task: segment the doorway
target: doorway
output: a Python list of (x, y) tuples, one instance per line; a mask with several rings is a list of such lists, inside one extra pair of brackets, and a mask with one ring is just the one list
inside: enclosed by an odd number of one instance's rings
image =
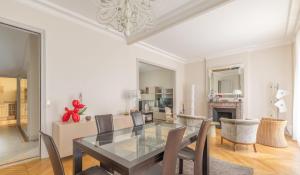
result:
[(40, 101), (41, 71), (41, 36), (40, 34), (6, 24), (0, 23), (0, 165), (8, 164), (40, 156), (40, 142), (39, 135), (41, 115)]
[(173, 118), (174, 111), (176, 111), (175, 95), (176, 73), (175, 71), (158, 66), (143, 62), (138, 62), (138, 82), (139, 90), (141, 94), (141, 98), (139, 100), (139, 110), (147, 112), (148, 111), (152, 112), (154, 120), (168, 120), (168, 118)]

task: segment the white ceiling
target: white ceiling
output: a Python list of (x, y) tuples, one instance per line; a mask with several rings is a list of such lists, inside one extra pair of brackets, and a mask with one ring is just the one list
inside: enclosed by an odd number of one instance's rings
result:
[[(178, 59), (183, 59), (187, 62), (205, 58), (209, 58), (234, 52), (258, 47), (274, 45), (285, 42), (290, 40), (290, 29), (296, 29), (288, 25), (293, 23), (290, 19), (297, 21), (299, 14), (299, 8), (293, 8), (294, 4), (299, 5), (300, 0), (184, 0), (154, 0), (154, 10), (158, 21), (162, 22), (152, 31), (131, 38), (131, 43), (142, 39), (145, 44), (163, 51), (170, 55), (176, 55)], [(34, 0), (48, 6), (52, 4), (52, 8), (60, 7), (59, 11), (66, 9), (65, 13), (69, 14), (74, 17), (82, 16), (95, 22), (97, 9), (95, 2), (97, 0)], [(173, 21), (168, 24), (169, 17), (174, 17)], [(180, 16), (187, 19), (183, 21)], [(189, 10), (194, 11), (189, 14)], [(165, 27), (163, 23), (168, 23)]]
[(0, 76), (5, 77), (16, 77), (24, 72), (25, 58), (24, 56), (25, 52), (26, 42), (29, 35), (28, 33), (22, 32), (19, 30), (14, 30), (11, 28), (0, 24), (0, 58), (1, 62), (0, 67)]
[[(90, 19), (95, 20), (96, 20), (96, 14), (98, 9), (97, 4), (97, 0), (48, 0), (48, 1), (56, 4), (62, 7), (72, 11), (80, 14)], [(183, 5), (192, 0), (155, 0), (153, 4), (153, 10), (156, 18), (158, 18)], [(203, 0), (197, 0), (200, 1), (205, 1)]]
[(161, 32), (145, 40), (145, 42), (149, 44), (184, 58), (190, 60), (208, 57), (232, 50), (283, 40), (287, 37), (285, 35), (289, 9), (289, 0), (235, 0), (207, 13), (198, 16), (192, 19)]

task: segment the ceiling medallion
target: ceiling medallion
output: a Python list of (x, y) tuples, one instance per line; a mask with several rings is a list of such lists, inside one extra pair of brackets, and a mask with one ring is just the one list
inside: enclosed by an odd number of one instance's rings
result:
[(154, 0), (96, 0), (98, 6), (97, 17), (97, 21), (102, 24), (106, 25), (124, 34), (125, 38), (131, 35), (148, 29), (154, 27), (154, 18), (152, 8)]

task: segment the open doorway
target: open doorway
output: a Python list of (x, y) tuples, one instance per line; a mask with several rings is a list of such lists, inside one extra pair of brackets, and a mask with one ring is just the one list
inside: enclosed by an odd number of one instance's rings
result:
[(41, 38), (40, 34), (1, 23), (0, 24), (0, 165), (12, 163), (23, 160), (40, 156), (40, 141), (39, 137), (40, 123), (40, 63)]
[(149, 112), (147, 111), (153, 112), (153, 116), (154, 120), (168, 120), (170, 117), (172, 120), (174, 111), (176, 111), (175, 106), (176, 108), (175, 97), (175, 84), (176, 72), (172, 70), (161, 67), (154, 65), (142, 62), (138, 62), (139, 80), (139, 89), (141, 93), (141, 97), (139, 101), (139, 110), (142, 111)]

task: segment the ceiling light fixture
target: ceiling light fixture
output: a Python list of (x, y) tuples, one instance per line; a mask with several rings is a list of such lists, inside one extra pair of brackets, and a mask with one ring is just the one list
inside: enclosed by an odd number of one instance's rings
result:
[(102, 24), (106, 25), (124, 34), (125, 38), (135, 33), (137, 33), (153, 27), (154, 23), (154, 19), (152, 11), (152, 3), (156, 0), (96, 0), (98, 7), (97, 17), (97, 21)]

